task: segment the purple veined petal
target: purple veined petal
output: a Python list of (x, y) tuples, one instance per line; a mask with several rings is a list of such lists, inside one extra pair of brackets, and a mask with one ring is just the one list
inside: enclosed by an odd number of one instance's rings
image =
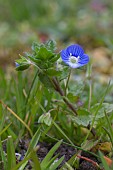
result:
[(84, 65), (88, 63), (89, 61), (89, 56), (87, 54), (83, 54), (85, 55), (81, 56), (78, 62), (79, 64)]
[(84, 54), (84, 50), (83, 49), (80, 45), (76, 44), (72, 44), (74, 45), (69, 45), (71, 46), (67, 47), (67, 51), (68, 55), (72, 54), (72, 56), (79, 57), (77, 56), (82, 56)]
[(69, 60), (69, 56), (66, 49), (62, 50), (60, 54), (63, 61), (65, 60)]

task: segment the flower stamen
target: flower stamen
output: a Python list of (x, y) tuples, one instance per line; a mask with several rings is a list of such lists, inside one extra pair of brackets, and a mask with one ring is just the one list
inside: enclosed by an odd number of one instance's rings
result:
[(69, 61), (74, 64), (74, 63), (78, 63), (78, 61), (80, 57), (78, 56), (79, 57), (72, 56), (71, 52), (70, 54)]

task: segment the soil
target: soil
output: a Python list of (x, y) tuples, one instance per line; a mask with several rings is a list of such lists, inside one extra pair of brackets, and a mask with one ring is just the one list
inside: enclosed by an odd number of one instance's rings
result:
[[(77, 170), (97, 170), (98, 168), (90, 162), (83, 159), (80, 159), (79, 169)], [(99, 163), (99, 160), (98, 162), (97, 158), (90, 154), (86, 152), (82, 152), (81, 155), (82, 156), (90, 159), (91, 160), (92, 160), (97, 163)]]
[[(61, 145), (57, 150), (54, 155), (58, 154), (59, 153), (58, 159), (59, 158), (61, 158), (64, 154), (65, 156), (65, 157), (63, 161), (59, 167), (58, 168), (59, 170), (61, 166), (65, 164), (65, 162), (67, 162), (75, 153), (76, 155), (77, 150), (72, 147), (65, 144), (61, 144)], [(42, 161), (49, 151), (54, 145), (55, 144), (51, 143), (41, 142), (42, 143), (38, 143), (39, 148), (37, 152), (38, 157), (40, 162)], [(80, 159), (79, 165), (79, 169), (73, 169), (76, 170), (97, 170), (97, 167), (90, 162), (87, 161), (83, 159)], [(20, 150), (19, 152), (21, 156), (19, 157), (18, 161), (21, 161), (23, 159), (28, 147), (28, 141), (22, 140), (19, 143), (19, 150)], [(85, 157), (89, 158), (94, 161), (98, 163), (97, 159), (93, 156), (88, 153), (84, 152), (82, 152), (81, 155)], [(28, 170), (32, 169), (30, 160), (29, 163), (27, 165), (26, 170)]]

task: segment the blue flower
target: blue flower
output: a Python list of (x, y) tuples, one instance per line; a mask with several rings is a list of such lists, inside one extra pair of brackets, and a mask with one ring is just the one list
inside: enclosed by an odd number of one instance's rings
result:
[(89, 56), (86, 54), (85, 54), (83, 49), (80, 45), (76, 44), (75, 44), (68, 46), (68, 47), (62, 50), (60, 54), (63, 61), (68, 65), (73, 68), (76, 68), (81, 67), (85, 65), (89, 62)]
[(20, 66), (21, 65), (16, 62), (15, 63), (16, 67)]

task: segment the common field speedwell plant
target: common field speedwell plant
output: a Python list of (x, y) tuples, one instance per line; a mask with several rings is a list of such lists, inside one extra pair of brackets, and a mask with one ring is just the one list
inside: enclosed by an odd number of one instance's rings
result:
[[(21, 58), (17, 60), (16, 61), (16, 69), (17, 71), (21, 71), (26, 69), (32, 65), (36, 67), (37, 71), (35, 78), (37, 82), (36, 76), (38, 79), (48, 91), (48, 94), (51, 93), (51, 99), (45, 94), (43, 97), (44, 102), (40, 101), (38, 101), (38, 103), (43, 111), (44, 115), (40, 117), (39, 122), (40, 123), (45, 123), (45, 121), (47, 126), (48, 119), (49, 120), (50, 120), (50, 113), (56, 112), (54, 113), (57, 114), (55, 119), (59, 119), (61, 126), (62, 126), (64, 122), (64, 128), (66, 122), (69, 118), (73, 122), (79, 125), (86, 126), (84, 127), (89, 128), (89, 123), (91, 120), (89, 117), (89, 115), (85, 115), (86, 113), (89, 114), (85, 111), (79, 111), (79, 105), (77, 104), (79, 101), (80, 96), (79, 96), (82, 92), (83, 91), (79, 90), (80, 86), (79, 83), (76, 87), (74, 84), (69, 84), (71, 70), (77, 68), (81, 67), (89, 63), (89, 57), (86, 53), (85, 55), (83, 48), (79, 45), (77, 44), (73, 44), (64, 49), (57, 53), (56, 50), (56, 44), (55, 42), (50, 40), (44, 44), (33, 43), (32, 48), (32, 53), (25, 53), (26, 56), (20, 56)], [(67, 130), (70, 136), (71, 128), (70, 122)], [(45, 106), (45, 101), (50, 104)], [(50, 121), (49, 121), (49, 125), (50, 127), (52, 121)], [(35, 95), (34, 93), (34, 97), (35, 99)], [(35, 80), (34, 83), (36, 83)], [(49, 115), (49, 117), (46, 116)]]
[[(26, 57), (21, 56), (21, 59), (17, 60), (16, 63), (16, 70), (23, 70), (27, 69), (30, 65), (34, 65), (38, 70), (38, 75), (41, 82), (49, 89), (53, 89), (59, 93), (62, 96), (65, 103), (70, 109), (72, 111), (77, 115), (77, 112), (73, 105), (70, 102), (66, 97), (67, 95), (66, 93), (68, 86), (70, 74), (68, 64), (70, 67), (75, 68), (81, 67), (85, 65), (89, 62), (89, 56), (86, 54), (84, 54), (84, 50), (83, 49), (80, 45), (76, 44), (71, 45), (69, 46), (65, 49), (58, 53), (55, 53), (55, 51), (56, 47), (54, 42), (52, 41), (48, 41), (48, 42), (44, 44), (40, 44), (34, 43), (32, 47), (33, 52), (32, 54), (26, 53)], [(65, 82), (61, 81), (65, 79), (67, 79), (67, 82), (63, 90), (62, 87), (61, 89), (63, 83)], [(60, 58), (62, 58), (63, 62), (65, 62), (67, 65), (62, 65)], [(60, 68), (59, 66), (60, 64)], [(68, 76), (68, 80), (67, 78)]]
[[(32, 54), (28, 53), (25, 53), (26, 57), (20, 55), (21, 59), (16, 60), (16, 69), (17, 71), (21, 71), (26, 69), (30, 66), (32, 65), (36, 67), (38, 72), (37, 75), (39, 79), (47, 89), (53, 93), (54, 90), (60, 94), (61, 98), (64, 102), (64, 106), (61, 103), (60, 110), (65, 106), (67, 106), (67, 113), (69, 108), (74, 115), (78, 115), (77, 112), (77, 106), (75, 102), (77, 102), (78, 97), (71, 92), (69, 86), (70, 70), (73, 69), (81, 67), (85, 65), (89, 62), (89, 57), (86, 53), (85, 55), (83, 48), (79, 45), (77, 44), (73, 44), (62, 50), (58, 53), (56, 53), (56, 45), (54, 41), (48, 41), (47, 43), (43, 44), (33, 43), (32, 50)], [(70, 102), (70, 95), (73, 96), (73, 97), (75, 101)], [(59, 100), (59, 96), (58, 96), (54, 94), (53, 97)], [(58, 102), (58, 106), (51, 106), (54, 107), (58, 107), (59, 103)], [(65, 82), (64, 80), (66, 80), (66, 84)], [(52, 109), (54, 108), (49, 108)]]

